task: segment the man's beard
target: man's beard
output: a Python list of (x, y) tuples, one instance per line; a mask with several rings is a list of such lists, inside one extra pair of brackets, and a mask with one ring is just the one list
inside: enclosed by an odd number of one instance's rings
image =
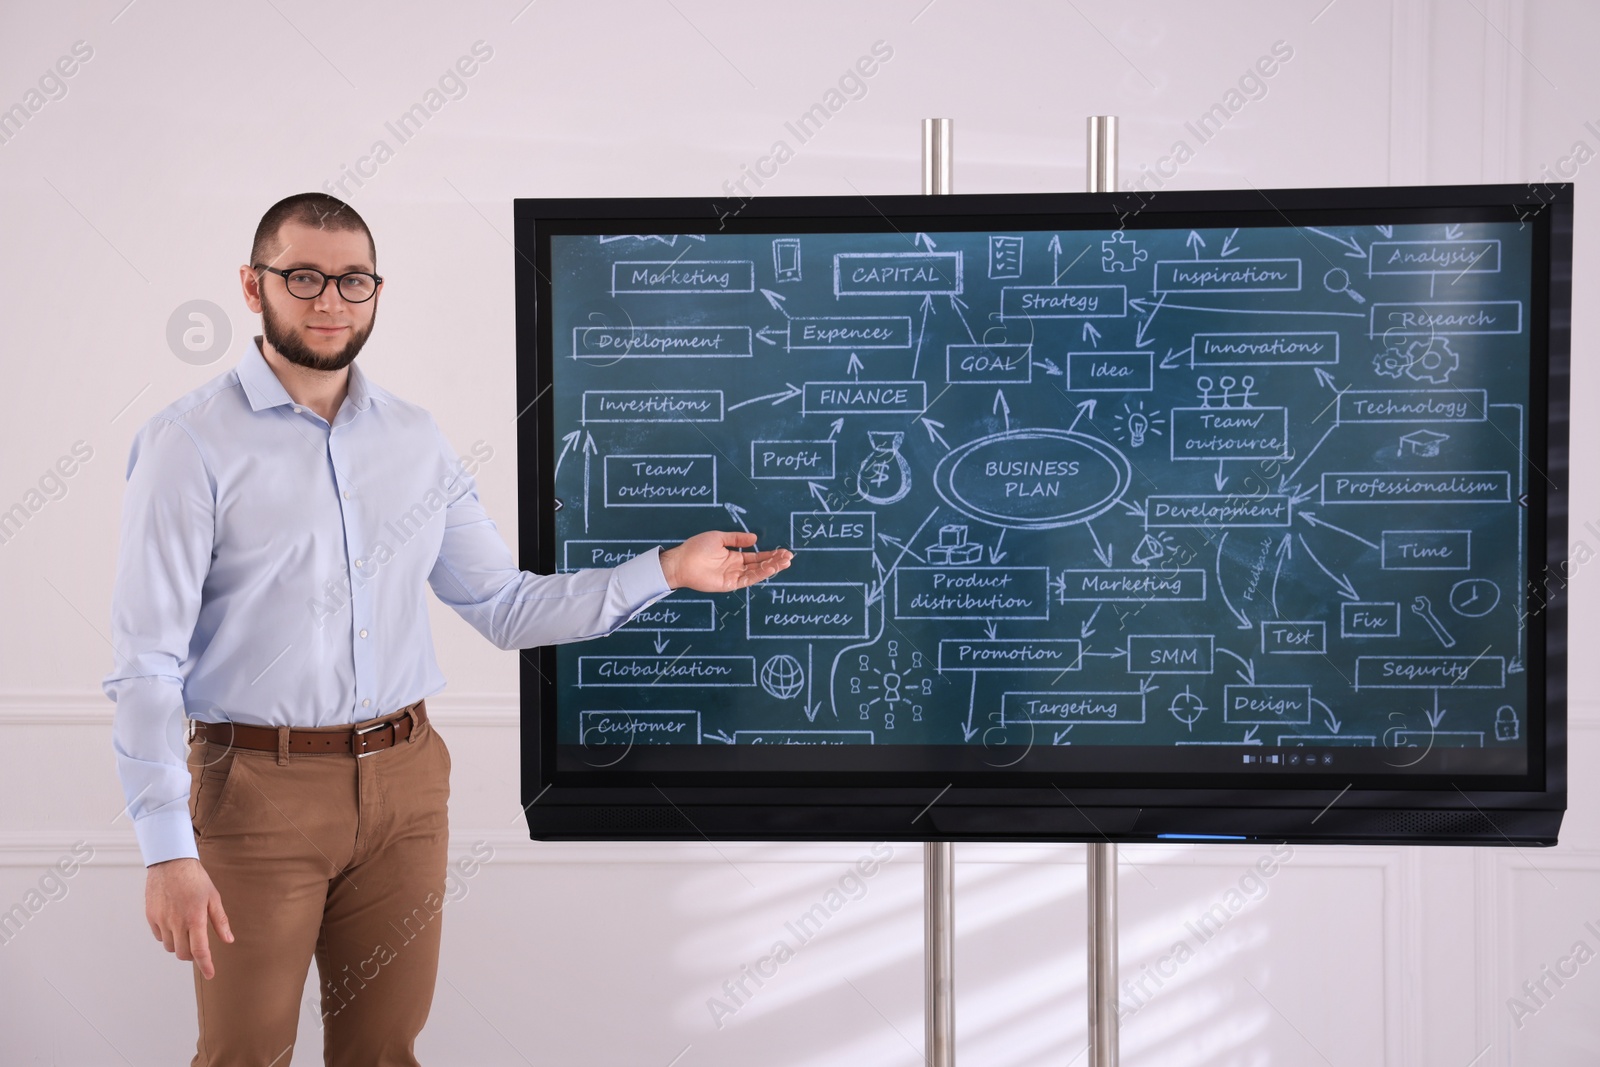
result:
[(375, 309), (365, 328), (352, 327), (352, 335), (343, 348), (333, 356), (322, 356), (313, 351), (275, 315), (269, 302), (263, 301), (263, 324), (265, 340), (280, 354), (290, 362), (312, 370), (334, 372), (341, 370), (352, 363), (363, 346), (375, 323)]

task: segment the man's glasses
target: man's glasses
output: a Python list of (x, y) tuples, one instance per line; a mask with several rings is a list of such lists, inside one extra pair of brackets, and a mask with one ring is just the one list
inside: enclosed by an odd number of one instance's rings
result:
[(342, 299), (351, 303), (360, 303), (371, 300), (383, 278), (375, 274), (366, 272), (349, 272), (339, 275), (327, 275), (313, 268), (279, 269), (256, 263), (253, 268), (276, 274), (284, 278), (288, 292), (299, 299), (310, 300), (319, 297), (329, 282), (334, 282)]

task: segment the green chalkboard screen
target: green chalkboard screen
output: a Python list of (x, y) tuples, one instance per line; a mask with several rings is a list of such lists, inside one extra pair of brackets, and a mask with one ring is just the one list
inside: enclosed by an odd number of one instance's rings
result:
[(546, 301), (523, 327), (537, 336), (547, 395), (537, 433), (543, 474), (540, 555), (556, 570), (604, 567), (707, 528), (746, 529), (797, 557), (780, 577), (733, 596), (675, 592), (608, 637), (549, 652), (544, 737), (589, 769), (623, 756), (634, 769), (863, 770), (898, 767), (1375, 776), (1527, 776), (1542, 763), (1543, 688), (1530, 687), (1528, 576), (1545, 562), (1534, 455), (1542, 448), (1545, 266), (1534, 228), (1506, 209), (1284, 213), (1262, 203), (1254, 211), (931, 217), (720, 212), (718, 219), (551, 223), (538, 247)]

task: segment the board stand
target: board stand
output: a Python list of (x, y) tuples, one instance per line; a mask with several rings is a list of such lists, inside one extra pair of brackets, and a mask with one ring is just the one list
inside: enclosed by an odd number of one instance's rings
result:
[[(953, 952), (954, 936), (953, 913), (953, 841), (929, 841), (924, 843), (925, 1060), (930, 1067), (954, 1067), (955, 1039), (953, 980)], [(952, 192), (952, 151), (953, 119), (924, 119), (922, 123), (922, 195), (940, 195)]]
[[(1088, 995), (1088, 1067), (1116, 1067), (1119, 1061), (1117, 1006), (1118, 957), (1117, 938), (1117, 850), (1114, 843), (1108, 841), (1086, 844)], [(1117, 116), (1090, 116), (1087, 121), (1087, 192), (1115, 192), (1117, 168)]]
[[(1086, 844), (1089, 1067), (1116, 1067), (1119, 1059), (1116, 989), (1118, 974), (1117, 931), (1117, 853), (1115, 843)], [(953, 841), (924, 842), (925, 1060), (930, 1067), (954, 1067), (953, 925)], [(922, 123), (922, 195), (940, 195), (952, 192), (952, 119), (924, 119)], [(1087, 192), (1114, 192), (1117, 166), (1117, 120), (1115, 116), (1090, 116), (1087, 121)]]

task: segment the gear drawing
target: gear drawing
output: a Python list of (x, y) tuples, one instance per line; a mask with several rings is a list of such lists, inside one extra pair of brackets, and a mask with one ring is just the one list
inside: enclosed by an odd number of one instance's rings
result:
[(1443, 337), (1433, 337), (1426, 342), (1416, 341), (1407, 347), (1408, 362), (1405, 368), (1405, 374), (1414, 380), (1440, 384), (1446, 383), (1460, 364), (1460, 355), (1450, 348), (1448, 343)]
[(1396, 347), (1392, 347), (1384, 352), (1377, 354), (1374, 358), (1374, 371), (1381, 376), (1398, 379), (1404, 375), (1409, 364), (1409, 359), (1405, 352)]
[(1403, 350), (1397, 346), (1392, 346), (1374, 357), (1374, 370), (1378, 375), (1396, 379), (1408, 377), (1415, 381), (1445, 384), (1460, 366), (1460, 357), (1443, 337), (1432, 337), (1424, 341), (1415, 339)]

